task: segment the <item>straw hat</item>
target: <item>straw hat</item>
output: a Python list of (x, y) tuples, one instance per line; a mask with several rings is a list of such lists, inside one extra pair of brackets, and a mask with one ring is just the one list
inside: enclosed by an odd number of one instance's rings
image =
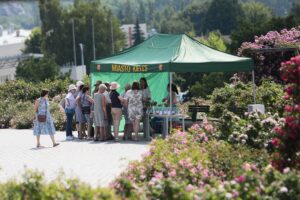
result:
[(81, 81), (77, 81), (76, 84), (77, 87), (79, 87), (85, 84)]
[(106, 90), (107, 88), (105, 84), (100, 84), (99, 87), (99, 89), (102, 89)]
[(112, 82), (110, 88), (110, 90), (116, 90), (121, 86), (116, 82)]
[(68, 90), (69, 93), (71, 90), (76, 90), (76, 86), (74, 84), (70, 84), (72, 85), (69, 85)]

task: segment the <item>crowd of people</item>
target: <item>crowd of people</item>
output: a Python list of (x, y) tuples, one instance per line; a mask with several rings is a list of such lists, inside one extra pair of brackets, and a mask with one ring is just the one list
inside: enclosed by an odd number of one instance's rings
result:
[[(119, 94), (118, 90), (120, 86), (117, 82), (103, 83), (101, 81), (97, 81), (92, 92), (90, 92), (90, 88), (81, 81), (77, 81), (76, 85), (73, 84), (69, 85), (67, 94), (60, 104), (63, 111), (66, 115), (66, 140), (74, 140), (73, 131), (73, 121), (75, 115), (76, 127), (78, 134), (78, 139), (85, 139), (99, 141), (103, 141), (110, 140), (119, 141), (119, 132), (120, 122), (123, 115), (125, 120), (123, 140), (139, 140), (138, 135), (140, 128), (140, 123), (144, 115), (151, 100), (151, 92), (146, 79), (142, 77), (139, 82), (135, 81), (131, 84), (125, 84), (123, 93)], [(40, 147), (40, 135), (43, 134), (50, 135), (53, 143), (54, 147), (58, 145), (55, 141), (54, 137), (55, 131), (54, 125), (49, 110), (49, 106), (48, 97), (49, 91), (43, 90), (39, 99), (37, 99), (35, 105), (36, 117), (34, 123), (34, 134), (37, 138), (37, 147)], [(168, 93), (168, 96), (162, 100), (167, 105), (176, 104), (178, 92), (177, 87), (172, 84), (172, 99)], [(113, 126), (113, 134), (111, 133), (111, 126)], [(169, 84), (166, 89), (169, 91)]]

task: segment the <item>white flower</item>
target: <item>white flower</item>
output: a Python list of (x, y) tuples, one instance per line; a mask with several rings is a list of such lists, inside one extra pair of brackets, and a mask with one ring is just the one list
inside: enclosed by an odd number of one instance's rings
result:
[(226, 193), (225, 196), (227, 199), (232, 199), (233, 195), (230, 193)]
[(284, 169), (283, 172), (285, 174), (290, 172), (290, 168), (288, 167)]
[(233, 180), (229, 182), (232, 184), (230, 185), (234, 185), (238, 183), (234, 180)]
[(279, 191), (281, 193), (287, 193), (288, 191), (289, 190), (285, 187), (281, 187)]
[(223, 185), (219, 185), (218, 189), (220, 192), (224, 192), (225, 190)]
[(244, 139), (242, 139), (241, 142), (242, 144), (246, 144), (246, 140)]

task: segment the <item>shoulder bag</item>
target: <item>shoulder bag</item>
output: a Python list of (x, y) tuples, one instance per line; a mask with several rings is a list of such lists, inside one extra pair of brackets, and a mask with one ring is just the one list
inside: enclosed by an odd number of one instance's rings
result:
[(64, 98), (67, 100), (68, 104), (69, 105), (65, 107), (65, 113), (68, 114), (74, 114), (75, 113), (75, 109), (70, 107), (70, 103), (68, 98)]
[[(89, 106), (82, 106), (81, 109), (83, 114), (90, 114), (91, 112), (91, 107)], [(83, 95), (83, 99), (82, 97), (83, 101), (81, 101), (81, 103), (86, 99), (86, 95)]]
[[(45, 114), (41, 114), (37, 116), (38, 121), (42, 123), (46, 122), (47, 108), (47, 104), (45, 100), (46, 108)], [(39, 103), (41, 103), (40, 101)]]

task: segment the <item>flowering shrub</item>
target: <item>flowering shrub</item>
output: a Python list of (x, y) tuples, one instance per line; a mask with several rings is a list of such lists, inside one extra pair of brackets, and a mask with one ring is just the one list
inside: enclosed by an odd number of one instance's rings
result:
[(275, 135), (274, 128), (284, 123), (284, 119), (279, 117), (278, 113), (273, 115), (271, 113), (263, 114), (255, 112), (251, 113), (245, 113), (245, 118), (241, 118), (234, 114), (230, 112), (224, 112), (221, 118), (221, 122), (218, 127), (218, 135), (219, 139), (225, 140), (231, 143), (236, 144), (245, 144), (254, 148), (266, 148), (270, 147), (271, 142)]
[[(241, 117), (244, 115), (244, 112), (240, 112), (237, 108), (241, 108), (246, 111), (248, 105), (253, 103), (252, 83), (246, 84), (242, 82), (238, 82), (238, 83), (235, 87), (231, 87), (228, 83), (222, 88), (215, 89), (211, 96), (211, 115), (215, 117), (221, 117), (224, 110), (227, 110), (233, 112)], [(283, 86), (274, 82), (269, 79), (264, 79), (259, 87), (257, 87), (257, 103), (264, 104), (267, 112), (275, 113), (278, 112), (282, 116), (284, 106), (284, 102), (282, 98), (283, 92)]]
[(132, 198), (132, 195), (142, 197), (146, 195), (145, 199), (163, 199), (167, 197), (177, 199), (193, 199), (195, 192), (191, 192), (196, 189), (203, 188), (207, 185), (213, 185), (214, 181), (218, 181), (230, 179), (236, 176), (241, 172), (241, 166), (244, 162), (255, 163), (260, 167), (267, 165), (268, 156), (265, 151), (257, 150), (251, 150), (243, 146), (235, 147), (223, 141), (217, 141), (209, 139), (208, 133), (206, 134), (199, 126), (195, 125), (191, 127), (191, 133), (183, 132), (176, 132), (165, 140), (158, 139), (151, 143), (149, 152), (145, 153), (142, 161), (131, 163), (128, 168), (117, 180), (112, 183), (112, 187), (116, 189), (117, 194), (121, 195), (125, 198)]
[[(33, 127), (33, 121), (35, 117), (34, 109), (34, 105), (33, 103), (28, 101), (26, 102), (16, 102), (8, 100), (7, 100), (0, 102), (0, 128), (10, 128), (8, 127), (19, 129), (28, 129)], [(65, 114), (60, 111), (58, 103), (51, 101), (50, 104), (50, 110), (52, 117), (53, 118), (56, 130), (62, 131), (65, 130)]]
[(17, 104), (13, 101), (8, 100), (4, 100), (0, 102), (0, 128), (6, 128), (10, 127), (10, 120), (13, 118), (17, 111), (17, 109), (15, 109), (16, 105)]
[(10, 127), (18, 129), (28, 129), (33, 127), (33, 122), (35, 115), (33, 103), (29, 102), (21, 102), (17, 103), (15, 114), (10, 121)]
[(80, 199), (87, 200), (91, 199), (112, 200), (116, 200), (121, 199), (117, 196), (116, 196), (113, 190), (104, 188), (92, 188), (87, 184), (80, 181), (76, 179), (68, 179), (62, 174), (59, 175), (58, 178), (50, 182), (46, 182), (42, 173), (27, 170), (23, 175), (21, 181), (11, 180), (5, 183), (0, 183), (0, 198), (4, 200), (13, 199), (26, 199), (30, 200), (59, 199), (61, 200), (66, 199)]
[(249, 50), (259, 50), (277, 48), (295, 47), (298, 48), (300, 44), (300, 26), (289, 30), (285, 29), (279, 32), (275, 31), (271, 31), (266, 34), (259, 37), (257, 35), (255, 38), (255, 42), (251, 43), (252, 42), (247, 42), (243, 43), (241, 47), (239, 48), (238, 53), (241, 56), (249, 56), (253, 58), (255, 62), (255, 72), (257, 81), (260, 81), (264, 77), (272, 76), (276, 82), (280, 82), (283, 80), (280, 78), (279, 67), (281, 62), (288, 60), (295, 55), (295, 51), (288, 51), (282, 52), (278, 51), (270, 52), (265, 52), (267, 53), (261, 52), (257, 53)]
[(40, 93), (42, 89), (48, 89), (50, 98), (51, 98), (59, 94), (65, 93), (67, 92), (67, 88), (70, 83), (70, 79), (64, 79), (66, 80), (61, 80), (47, 81), (39, 83), (35, 83), (27, 82), (23, 80), (10, 81), (0, 85), (0, 99), (2, 100), (7, 99), (17, 101), (32, 101), (32, 102), (40, 96)]
[(56, 130), (60, 131), (64, 131), (65, 130), (66, 122), (66, 116), (64, 112), (61, 112), (60, 108), (58, 103), (52, 102), (51, 101), (50, 108), (50, 112), (52, 116)]
[(243, 164), (244, 172), (239, 175), (232, 180), (228, 181), (218, 181), (213, 185), (209, 185), (203, 189), (198, 195), (204, 199), (270, 199), (300, 199), (300, 182), (299, 180), (300, 176), (299, 172), (286, 169), (286, 172), (283, 174), (280, 173), (273, 168), (268, 166), (262, 170), (258, 169), (255, 165), (251, 165), (247, 163)]
[(300, 165), (300, 56), (298, 56), (293, 58), (289, 61), (282, 63), (280, 70), (282, 78), (287, 84), (285, 91), (286, 92), (285, 99), (290, 101), (285, 107), (285, 123), (283, 127), (279, 126), (275, 128), (276, 134), (277, 132), (277, 137), (273, 139), (272, 144), (276, 148), (276, 152), (274, 155), (273, 166), (280, 170), (288, 166), (291, 167), (295, 167), (299, 169)]

